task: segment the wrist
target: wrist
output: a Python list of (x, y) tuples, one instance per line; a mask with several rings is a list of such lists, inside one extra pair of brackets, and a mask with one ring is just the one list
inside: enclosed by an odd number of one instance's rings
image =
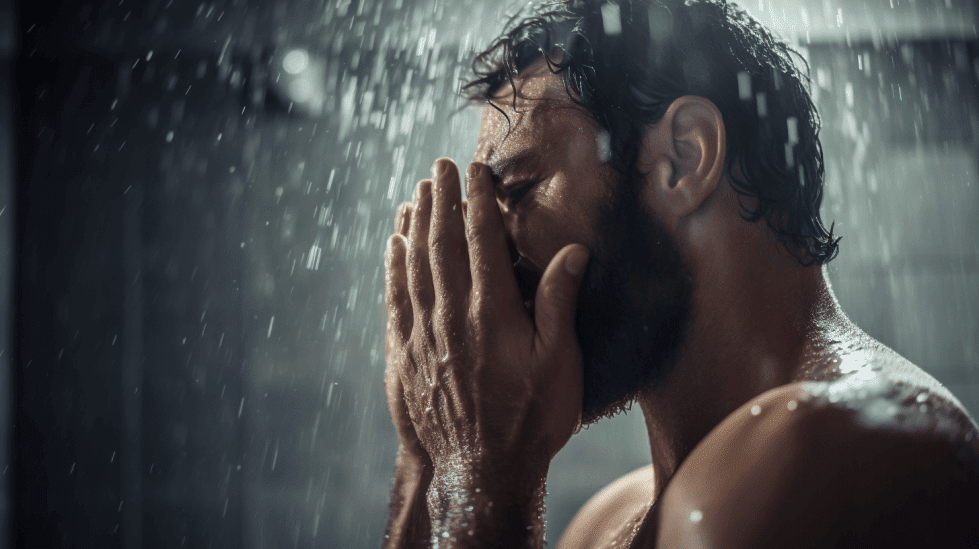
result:
[(461, 459), (437, 466), (428, 493), (428, 506), (432, 521), (432, 547), (499, 547), (532, 548), (542, 547), (544, 531), (544, 497), (546, 493), (546, 467), (517, 467), (499, 463), (471, 463)]
[(403, 445), (399, 445), (396, 463), (397, 470), (403, 474), (424, 478), (431, 479), (434, 473), (434, 468), (430, 459), (427, 455), (420, 455), (416, 452), (411, 451)]

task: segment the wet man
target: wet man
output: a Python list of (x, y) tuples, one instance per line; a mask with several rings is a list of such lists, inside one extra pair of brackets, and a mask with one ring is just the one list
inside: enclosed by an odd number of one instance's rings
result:
[(386, 547), (542, 547), (545, 482), (550, 461), (579, 428), (638, 401), (645, 415), (652, 464), (611, 484), (588, 502), (557, 543), (561, 549), (612, 548), (979, 547), (979, 439), (976, 425), (953, 396), (929, 375), (863, 332), (844, 315), (832, 293), (823, 265), (835, 257), (838, 241), (819, 219), (823, 173), (817, 116), (795, 54), (742, 11), (721, 2), (577, 0), (543, 5), (515, 24), (475, 62), (476, 79), (463, 90), (483, 106), (478, 148), (465, 176), (468, 203), (461, 200), (461, 175), (449, 160), (436, 161), (432, 179), (418, 184), (413, 202), (400, 207), (386, 256), (387, 392), (400, 443)]

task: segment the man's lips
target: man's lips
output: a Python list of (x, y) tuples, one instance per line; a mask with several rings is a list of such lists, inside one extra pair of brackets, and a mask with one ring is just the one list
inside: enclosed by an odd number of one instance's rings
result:
[(533, 305), (536, 292), (541, 277), (539, 268), (531, 261), (524, 256), (519, 255), (513, 266), (519, 289), (525, 305), (533, 315)]

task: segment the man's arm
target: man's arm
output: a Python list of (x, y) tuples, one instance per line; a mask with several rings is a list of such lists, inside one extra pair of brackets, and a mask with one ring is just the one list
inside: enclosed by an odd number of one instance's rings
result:
[[(979, 475), (975, 450), (942, 437), (897, 427), (868, 426), (857, 420), (857, 411), (802, 401), (798, 390), (788, 387), (751, 402), (722, 423), (680, 469), (664, 493), (660, 511), (660, 528), (656, 547), (675, 548), (702, 546), (733, 548), (837, 547), (887, 548), (906, 547), (979, 547)], [(757, 404), (759, 415), (747, 411)]]
[[(387, 400), (393, 423), (399, 436), (399, 446), (389, 511), (389, 519), (382, 545), (382, 549), (420, 549), (430, 547), (431, 527), (426, 498), (434, 472), (431, 459), (420, 443), (408, 412), (400, 376), (394, 367), (396, 360), (389, 360), (385, 374), (385, 385)], [(407, 237), (411, 219), (412, 209), (409, 204), (403, 204), (397, 211), (394, 226), (394, 234)], [(392, 330), (399, 319), (389, 314), (386, 338), (386, 355), (390, 358), (398, 356), (399, 352)], [(405, 297), (405, 289), (391, 283), (389, 269), (387, 274), (385, 302), (390, 306)]]
[(434, 547), (539, 549), (543, 547), (544, 523), (544, 504), (546, 472), (534, 472), (523, 466), (492, 466), (480, 465), (468, 466), (460, 464), (437, 471), (430, 490), (428, 502), (432, 520)]
[(427, 495), (433, 475), (432, 467), (423, 463), (409, 452), (401, 445), (399, 450), (392, 491), (389, 520), (382, 545), (383, 549), (422, 549), (430, 547), (431, 535), (430, 517), (427, 505)]

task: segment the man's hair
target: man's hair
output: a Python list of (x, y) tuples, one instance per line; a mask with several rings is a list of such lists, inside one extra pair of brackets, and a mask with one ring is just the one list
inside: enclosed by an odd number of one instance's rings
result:
[(726, 169), (735, 191), (757, 205), (752, 209), (742, 201), (742, 217), (751, 222), (764, 219), (779, 241), (804, 265), (823, 264), (836, 257), (839, 242), (820, 220), (824, 171), (822, 150), (818, 137), (820, 121), (809, 92), (808, 65), (800, 54), (778, 39), (741, 9), (722, 0), (691, 1), (675, 0), (570, 0), (545, 2), (511, 18), (502, 35), (473, 60), (474, 79), (462, 87), (463, 96), (472, 101), (486, 101), (506, 83), (516, 91), (513, 78), (543, 55), (551, 70), (561, 76), (569, 97), (589, 112), (609, 136), (611, 166), (622, 174), (634, 170), (645, 128), (658, 122), (675, 99), (685, 95), (699, 95), (712, 101), (721, 112), (726, 129)]

